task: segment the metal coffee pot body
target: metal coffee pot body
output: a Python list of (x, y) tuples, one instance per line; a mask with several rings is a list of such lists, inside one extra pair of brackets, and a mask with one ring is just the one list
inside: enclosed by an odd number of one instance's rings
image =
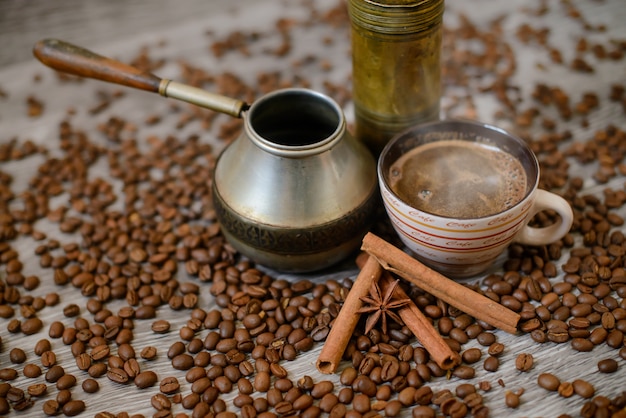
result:
[(256, 101), (244, 115), (244, 128), (240, 136), (224, 150), (217, 160), (214, 174), (213, 199), (219, 221), (226, 239), (240, 252), (254, 261), (273, 269), (286, 272), (307, 272), (326, 268), (336, 263), (357, 249), (374, 218), (378, 201), (375, 160), (366, 148), (348, 133), (342, 109), (327, 96), (305, 89), (284, 89), (269, 94)]

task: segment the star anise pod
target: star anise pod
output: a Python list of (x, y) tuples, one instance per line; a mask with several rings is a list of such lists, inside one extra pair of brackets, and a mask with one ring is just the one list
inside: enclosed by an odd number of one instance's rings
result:
[(387, 320), (388, 318), (400, 324), (403, 323), (398, 314), (391, 310), (404, 306), (412, 301), (407, 298), (400, 299), (394, 298), (394, 292), (400, 281), (397, 280), (385, 289), (384, 295), (379, 286), (375, 281), (369, 291), (369, 296), (361, 297), (361, 301), (367, 304), (359, 309), (358, 313), (364, 313), (369, 314), (366, 323), (365, 335), (369, 333), (377, 322), (381, 319), (382, 332), (386, 334), (387, 330)]

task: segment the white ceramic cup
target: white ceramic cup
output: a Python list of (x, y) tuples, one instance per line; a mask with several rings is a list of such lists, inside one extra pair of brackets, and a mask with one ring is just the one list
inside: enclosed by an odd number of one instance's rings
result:
[[(485, 271), (512, 242), (533, 245), (545, 245), (561, 239), (569, 230), (573, 221), (573, 214), (570, 205), (560, 196), (538, 188), (539, 164), (535, 155), (523, 140), (497, 127), (475, 122), (456, 120), (445, 120), (419, 125), (409, 129), (395, 136), (381, 152), (377, 167), (380, 188), (385, 208), (395, 230), (404, 244), (420, 261), (443, 274), (455, 278), (471, 277)], [(401, 199), (390, 187), (390, 168), (395, 161), (408, 151), (431, 142), (450, 139), (477, 142), (496, 147), (512, 155), (522, 163), (526, 176), (526, 193), (520, 201), (504, 211), (473, 219), (445, 217), (414, 208)], [(545, 210), (554, 210), (559, 216), (558, 221), (546, 227), (532, 227), (527, 224), (534, 215)]]

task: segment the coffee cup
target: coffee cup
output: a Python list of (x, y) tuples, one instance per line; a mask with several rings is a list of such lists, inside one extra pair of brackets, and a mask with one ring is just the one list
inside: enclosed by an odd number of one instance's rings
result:
[[(415, 126), (395, 136), (382, 151), (377, 166), (380, 189), (385, 208), (395, 230), (404, 244), (420, 261), (443, 274), (455, 278), (471, 277), (487, 270), (512, 242), (531, 245), (545, 245), (561, 239), (569, 230), (573, 221), (571, 206), (560, 196), (538, 188), (540, 169), (536, 156), (523, 140), (497, 127), (477, 122), (458, 120), (443, 120)], [(560, 215), (553, 224), (543, 227), (530, 226), (529, 222), (538, 212), (550, 209)]]

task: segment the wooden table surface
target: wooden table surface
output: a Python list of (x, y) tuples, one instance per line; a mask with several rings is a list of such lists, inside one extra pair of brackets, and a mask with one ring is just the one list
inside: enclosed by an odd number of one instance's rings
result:
[[(198, 0), (118, 1), (73, 0), (39, 1), (2, 0), (0, 8), (0, 146), (16, 139), (18, 145), (29, 141), (48, 149), (51, 155), (59, 154), (58, 125), (66, 119), (96, 142), (117, 148), (119, 144), (105, 142), (98, 127), (117, 116), (134, 126), (133, 134), (143, 146), (152, 138), (200, 136), (202, 142), (213, 145), (216, 153), (225, 145), (219, 128), (233, 122), (221, 114), (208, 130), (198, 118), (182, 125), (178, 116), (185, 105), (179, 104), (175, 113), (172, 102), (151, 94), (89, 80), (81, 83), (64, 81), (32, 58), (30, 50), (36, 40), (48, 37), (61, 38), (130, 63), (144, 49), (152, 62), (164, 61), (154, 72), (164, 77), (181, 78), (181, 61), (212, 75), (231, 73), (250, 85), (257, 83), (258, 74), (281, 74), (283, 80), (307, 79), (311, 87), (335, 97), (344, 107), (348, 120), (352, 120), (349, 92), (350, 79), (349, 30), (344, 14), (325, 15), (330, 9), (343, 10), (337, 0), (236, 2)], [(595, 59), (589, 51), (585, 55), (595, 68), (594, 73), (583, 73), (552, 61), (546, 48), (535, 39), (523, 44), (516, 30), (526, 24), (535, 29), (548, 28), (548, 45), (561, 51), (567, 63), (576, 56), (576, 46), (583, 35), (593, 43), (624, 50), (626, 13), (622, 0), (545, 2), (471, 0), (447, 2), (446, 25), (453, 34), (465, 15), (480, 31), (487, 31), (496, 20), (502, 26), (501, 42), (512, 46), (517, 66), (510, 91), (519, 98), (520, 109), (532, 106), (535, 85), (560, 86), (576, 102), (589, 91), (601, 98), (600, 106), (585, 117), (576, 114), (568, 122), (559, 119), (554, 108), (541, 108), (542, 117), (558, 120), (557, 131), (570, 131), (573, 137), (561, 145), (564, 151), (574, 142), (585, 142), (610, 125), (626, 130), (625, 105), (608, 99), (612, 86), (626, 83), (625, 59)], [(488, 380), (494, 388), (482, 394), (494, 417), (556, 417), (563, 413), (578, 417), (585, 400), (576, 394), (568, 399), (537, 387), (537, 375), (549, 371), (565, 381), (584, 379), (596, 386), (596, 394), (612, 398), (626, 390), (626, 364), (616, 350), (601, 343), (589, 353), (574, 351), (570, 344), (536, 343), (527, 335), (511, 335), (498, 331), (494, 334), (506, 347), (498, 372), (486, 373), (478, 362), (474, 384)], [(20, 376), (10, 384), (25, 389), (33, 383), (45, 382), (43, 376), (30, 379), (22, 376), (23, 365), (11, 365), (9, 353), (14, 347), (23, 347), (29, 364), (41, 362), (32, 350), (37, 340), (47, 337), (49, 325), (56, 320), (72, 326), (74, 319), (63, 316), (63, 307), (76, 302), (81, 308), (81, 315), (93, 322), (78, 288), (54, 285), (51, 269), (41, 268), (34, 248), (54, 238), (62, 243), (79, 242), (78, 236), (60, 232), (58, 224), (43, 219), (34, 225), (48, 237), (39, 243), (25, 235), (7, 241), (19, 254), (24, 276), (36, 275), (42, 283), (34, 290), (19, 289), (21, 293), (42, 297), (54, 291), (61, 295), (59, 304), (37, 312), (44, 325), (42, 332), (28, 336), (8, 331), (10, 319), (24, 320), (15, 304), (15, 317), (0, 319), (0, 368), (15, 367)], [(81, 416), (90, 417), (101, 411), (138, 413), (148, 417), (156, 413), (149, 399), (159, 391), (158, 385), (141, 391), (133, 385), (120, 385), (102, 377), (98, 393), (88, 395), (78, 386), (72, 389), (74, 399), (83, 399), (87, 407)], [(447, 116), (472, 117), (510, 129), (516, 128), (511, 121), (494, 117), (501, 104), (492, 92), (478, 88), (490, 82), (487, 76), (472, 78), (468, 86), (446, 85), (443, 103)], [(136, 321), (133, 344), (137, 351), (150, 344), (158, 348), (157, 360), (141, 363), (144, 369), (154, 370), (160, 378), (177, 375), (182, 384), (181, 394), (190, 393), (182, 371), (174, 370), (165, 354), (170, 345), (180, 339), (178, 331), (189, 320), (189, 310), (173, 311), (166, 306), (158, 309), (157, 319), (166, 319), (173, 325), (170, 332), (159, 336), (150, 330), (151, 320)], [(11, 187), (17, 197), (29, 187), (29, 182), (45, 159), (41, 154), (19, 160), (0, 163), (0, 170), (13, 176)], [(583, 192), (603, 198), (603, 189), (624, 190), (626, 177), (618, 174), (603, 185), (594, 179), (597, 161), (581, 166), (571, 157), (570, 175), (584, 178)], [(308, 374), (316, 381), (329, 379), (340, 389), (339, 375), (321, 375), (314, 367), (321, 344), (317, 344), (310, 352), (300, 353), (295, 361), (282, 362), (292, 380)], [(227, 39), (236, 29), (255, 40), (247, 50), (236, 48), (216, 57), (211, 48), (215, 41)], [(87, 374), (78, 370), (68, 346), (52, 339), (59, 364), (77, 377), (79, 386)], [(99, 177), (112, 184), (120, 197), (112, 209), (123, 209), (123, 192), (103, 161), (90, 167), (90, 179)], [(349, 261), (329, 272), (303, 276), (315, 282), (356, 276), (357, 270)], [(282, 17), (290, 17), (291, 48), (284, 56), (268, 53), (284, 46), (276, 24)], [(31, 409), (21, 412), (11, 411), (8, 416), (42, 416), (43, 401), (55, 397), (58, 390), (50, 384), (47, 398), (37, 399)], [(524, 374), (514, 367), (519, 353), (532, 353), (536, 365)], [(505, 392), (524, 388), (520, 406), (514, 410), (504, 405)], [(597, 361), (607, 358), (617, 359), (620, 368), (611, 375), (597, 372)], [(434, 390), (453, 389), (463, 381), (441, 377), (428, 383)], [(207, 311), (217, 306), (206, 285), (202, 285), (198, 305)], [(457, 48), (447, 58), (482, 46), (458, 39)], [(567, 254), (562, 254), (554, 282), (562, 281)], [(525, 130), (536, 138), (546, 131), (538, 122)], [(67, 192), (56, 198), (52, 205), (69, 205)], [(200, 283), (180, 268), (178, 280)], [(40, 115), (28, 116), (35, 101), (43, 106)], [(122, 299), (108, 306), (115, 313), (126, 304)], [(234, 413), (233, 393), (222, 395)], [(110, 106), (99, 109), (103, 95), (112, 98)], [(270, 272), (274, 277), (295, 280), (304, 278)], [(504, 255), (490, 272), (500, 272)], [(614, 210), (619, 215), (626, 218), (626, 206)], [(6, 264), (1, 264), (0, 280), (6, 277)], [(463, 348), (481, 347), (472, 339)], [(582, 16), (577, 19), (571, 12), (575, 6)], [(311, 20), (311, 10), (316, 9), (318, 18)], [(160, 123), (147, 122), (158, 114)], [(173, 412), (187, 412), (179, 404)], [(471, 97), (474, 107), (463, 106)], [(626, 232), (624, 225), (612, 228)], [(606, 30), (592, 30), (603, 24)], [(548, 11), (538, 14), (544, 4)]]

